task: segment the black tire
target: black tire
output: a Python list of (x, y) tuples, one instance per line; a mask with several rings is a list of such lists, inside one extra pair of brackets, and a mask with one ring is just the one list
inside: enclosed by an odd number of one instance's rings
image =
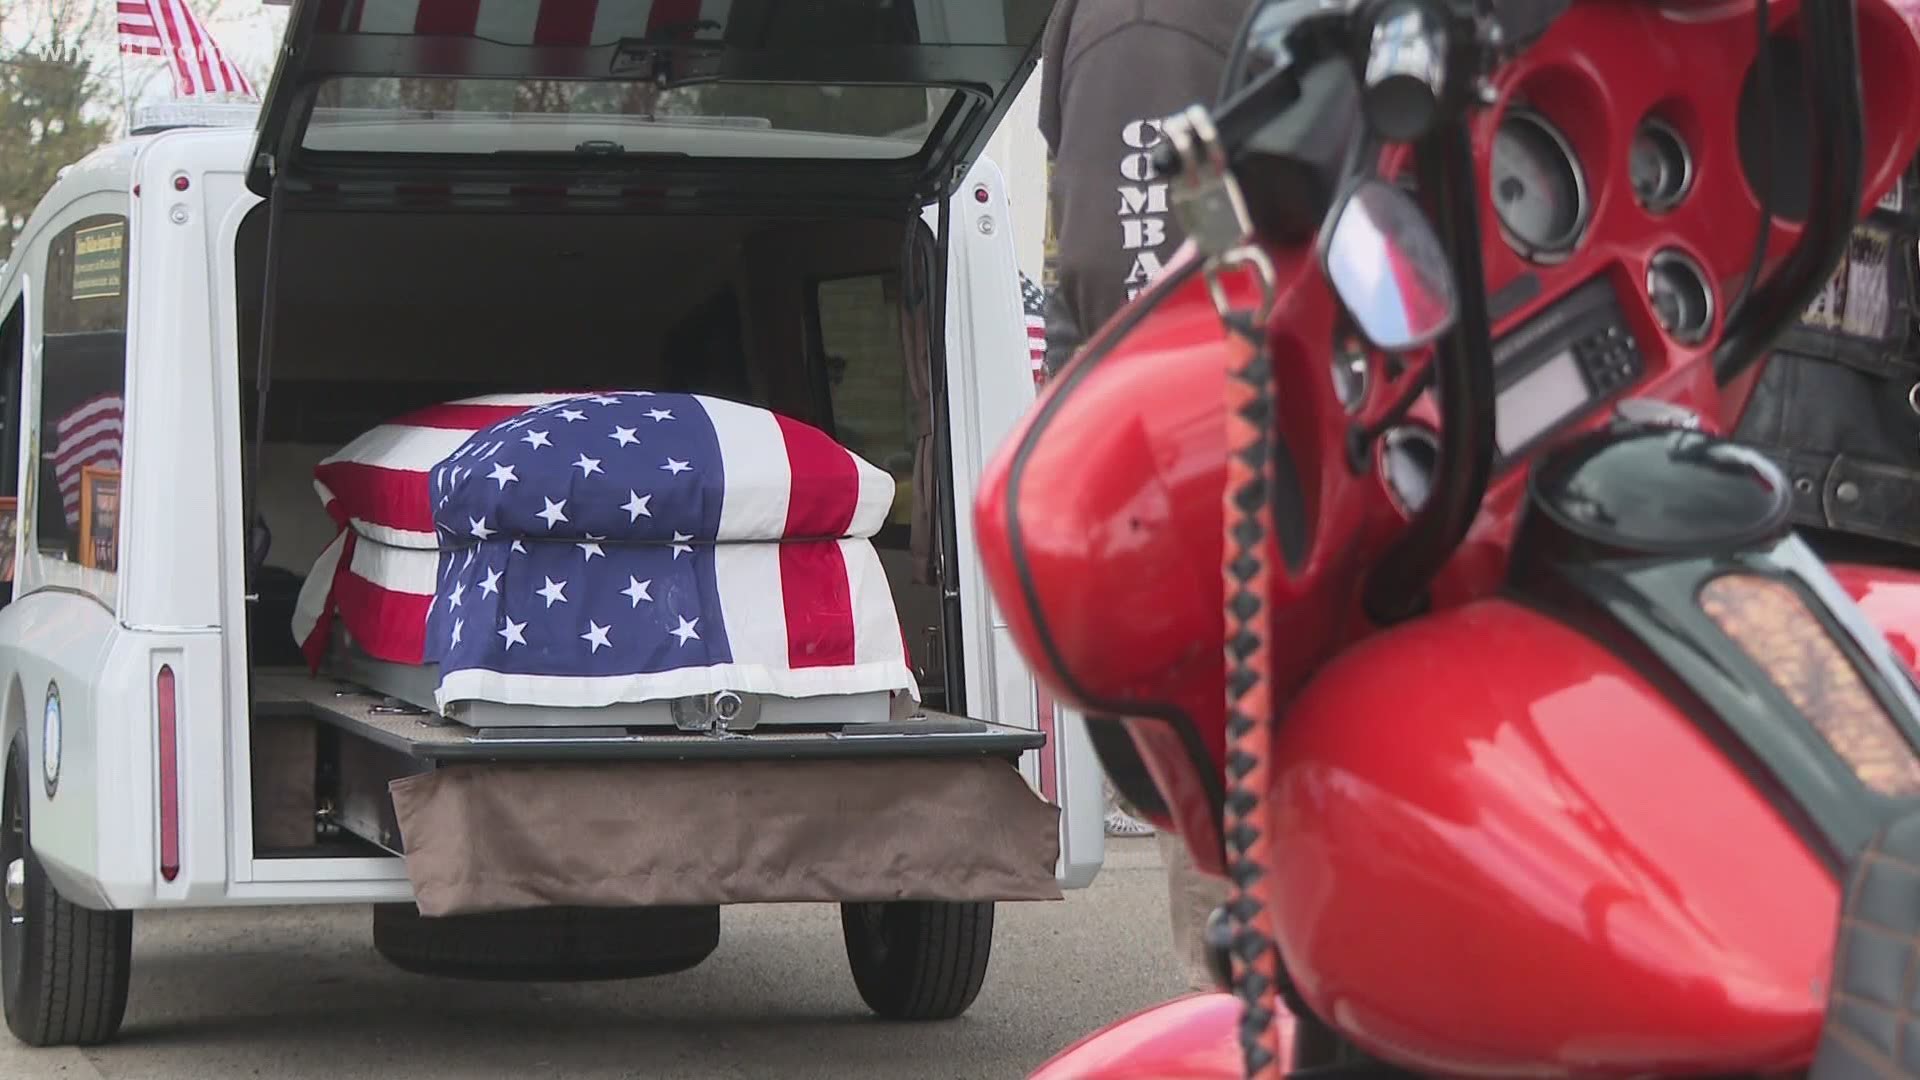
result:
[(390, 963), (414, 974), (486, 981), (590, 981), (638, 978), (671, 974), (695, 967), (715, 951), (721, 934), (718, 906), (603, 909), (560, 907), (432, 918), (423, 917), (414, 904), (387, 904), (373, 909), (374, 948)]
[(968, 1010), (982, 989), (990, 960), (995, 908), (992, 903), (902, 901), (842, 904), (843, 933), (851, 970), (861, 998), (876, 1015), (889, 1020), (929, 1021), (954, 1019)]
[(37, 1047), (98, 1045), (113, 1039), (122, 1025), (128, 999), (133, 920), (131, 912), (88, 910), (65, 900), (55, 889), (31, 849), (29, 781), (24, 752), (17, 743), (9, 755), (0, 802), (0, 881), (17, 858), (23, 867), (20, 909), (0, 898), (0, 991), (8, 1028), (21, 1042)]

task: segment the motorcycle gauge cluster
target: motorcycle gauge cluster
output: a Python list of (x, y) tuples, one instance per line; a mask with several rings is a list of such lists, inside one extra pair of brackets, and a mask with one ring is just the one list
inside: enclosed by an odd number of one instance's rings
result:
[(1655, 255), (1650, 263), (1647, 276), (1647, 289), (1655, 314), (1662, 326), (1674, 340), (1684, 344), (1694, 344), (1704, 340), (1711, 332), (1715, 316), (1713, 292), (1697, 262), (1678, 250), (1665, 249)]
[(1496, 133), (1490, 165), (1491, 199), (1505, 237), (1518, 253), (1536, 262), (1549, 263), (1563, 260), (1577, 245), (1589, 221), (1591, 209), (1587, 179), (1568, 139), (1544, 115), (1518, 106), (1507, 112)]
[(1650, 117), (1642, 123), (1633, 140), (1629, 156), (1629, 177), (1635, 198), (1643, 208), (1654, 214), (1666, 213), (1681, 203), (1690, 191), (1694, 177), (1693, 159), (1685, 141), (1671, 125), (1655, 117)]

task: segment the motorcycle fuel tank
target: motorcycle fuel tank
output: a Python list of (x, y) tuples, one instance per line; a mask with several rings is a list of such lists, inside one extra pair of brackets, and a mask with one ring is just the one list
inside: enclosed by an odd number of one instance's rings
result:
[(1764, 1072), (1805, 1065), (1818, 1042), (1836, 940), (1841, 870), (1888, 817), (1920, 794), (1920, 697), (1889, 643), (1787, 525), (1787, 480), (1761, 456), (1702, 432), (1602, 432), (1556, 449), (1534, 465), (1507, 592), (1384, 631), (1342, 654), (1308, 683), (1278, 729), (1274, 832), (1285, 838), (1272, 888), (1283, 956), (1308, 1005), (1368, 1049), (1397, 1063), (1440, 1075), (1619, 1076)]
[(1840, 893), (1834, 876), (1777, 806), (1695, 721), (1617, 655), (1561, 622), (1509, 600), (1486, 600), (1384, 632), (1343, 654), (1310, 682), (1279, 728), (1273, 829), (1283, 837), (1272, 889), (1283, 955), (1308, 1004), (1375, 1054), (1439, 1075), (1615, 1076), (1760, 1070), (1810, 1059), (1820, 1028)]

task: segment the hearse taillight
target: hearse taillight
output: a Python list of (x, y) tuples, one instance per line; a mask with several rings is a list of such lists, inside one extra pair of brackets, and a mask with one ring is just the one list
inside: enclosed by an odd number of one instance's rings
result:
[(177, 735), (176, 679), (171, 665), (163, 665), (156, 676), (156, 694), (159, 741), (159, 869), (164, 880), (171, 882), (178, 876), (180, 865), (180, 843)]

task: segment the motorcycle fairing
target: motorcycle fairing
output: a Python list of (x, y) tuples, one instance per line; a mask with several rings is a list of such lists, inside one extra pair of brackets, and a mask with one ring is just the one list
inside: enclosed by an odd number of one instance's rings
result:
[[(1204, 819), (1211, 827), (1212, 841), (1193, 844), (1205, 867), (1218, 870), (1219, 827), (1219, 815), (1224, 796), (1217, 763), (1224, 750), (1201, 742), (1201, 726), (1191, 722), (1180, 700), (1117, 694), (1107, 687), (1095, 686), (1069, 660), (1061, 641), (1058, 605), (1050, 611), (1035, 564), (1033, 532), (1044, 525), (1023, 501), (1023, 495), (1042, 505), (1067, 494), (1057, 488), (1032, 497), (1032, 458), (1059, 412), (1128, 341), (1134, 330), (1182, 289), (1199, 288), (1201, 263), (1189, 256), (1178, 260), (1151, 284), (1135, 304), (1102, 329), (1061, 376), (1049, 383), (1017, 439), (1005, 470), (982, 486), (975, 512), (984, 520), (998, 522), (1006, 537), (1003, 545), (982, 548), (983, 558), (1018, 584), (1017, 602), (1010, 602), (1010, 623), (1022, 640), (1022, 649), (1065, 701), (1086, 712), (1103, 766), (1130, 801), (1161, 828), (1174, 827), (1184, 833), (1204, 832), (1182, 817)], [(1070, 612), (1077, 616), (1114, 602), (1116, 593), (1081, 582)], [(1123, 723), (1138, 730), (1134, 737), (1162, 748), (1166, 763), (1155, 768), (1124, 735), (1115, 739), (1112, 729)], [(1142, 472), (1152, 473), (1155, 449), (1143, 433), (1136, 455)], [(1203, 602), (1213, 603), (1218, 591), (1204, 591)], [(1143, 780), (1159, 790), (1144, 790)]]
[[(1221, 614), (1225, 591), (1220, 555), (1224, 513), (1218, 464), (1225, 456), (1223, 325), (1190, 244), (1160, 277), (1053, 381), (983, 476), (975, 506), (982, 561), (1003, 602), (1009, 628), (1040, 679), (1096, 723), (1120, 722), (1138, 753), (1114, 772), (1148, 773), (1164, 793), (1164, 816), (1154, 822), (1185, 837), (1200, 871), (1222, 875), (1225, 650)], [(1361, 490), (1334, 507), (1320, 497), (1336, 479), (1350, 477), (1344, 453), (1309, 456), (1302, 446), (1343, 440), (1348, 418), (1329, 394), (1278, 399), (1285, 435), (1273, 441), (1274, 507), (1266, 561), (1277, 573), (1270, 637), (1298, 646), (1275, 666), (1275, 690), (1299, 680), (1314, 658), (1335, 648), (1352, 599), (1326, 563), (1357, 561)], [(1294, 252), (1276, 261), (1285, 301), (1272, 317), (1269, 343), (1274, 365), (1297, 378), (1326, 379), (1320, 345), (1335, 332), (1335, 308), (1324, 287), (1283, 283), (1317, 281), (1319, 269), (1308, 253)], [(1222, 282), (1234, 304), (1257, 296), (1254, 280), (1235, 274)], [(1287, 548), (1307, 551), (1310, 564), (1294, 573)], [(1102, 748), (1128, 758), (1127, 743), (1107, 739)]]

